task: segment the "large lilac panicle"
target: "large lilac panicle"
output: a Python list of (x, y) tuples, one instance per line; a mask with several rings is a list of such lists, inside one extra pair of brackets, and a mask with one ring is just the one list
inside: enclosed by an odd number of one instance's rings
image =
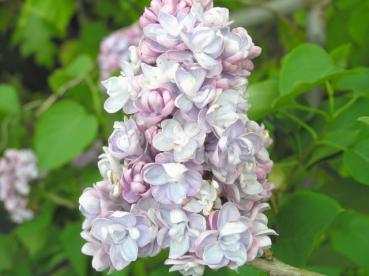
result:
[(130, 47), (130, 61), (123, 62), (121, 75), (104, 81), (108, 96), (104, 108), (109, 113), (124, 112), (124, 122), (115, 122), (113, 132), (99, 160), (98, 165), (103, 180), (91, 188), (86, 189), (80, 199), (80, 208), (85, 217), (82, 235), (87, 242), (83, 249), (84, 254), (93, 256), (92, 265), (97, 270), (121, 270), (139, 257), (152, 256), (167, 248), (170, 255), (165, 263), (172, 266), (169, 271), (178, 271), (185, 275), (202, 275), (206, 266), (215, 269), (226, 266), (235, 269), (262, 255), (264, 250), (271, 246), (270, 235), (277, 234), (267, 226), (268, 221), (263, 212), (269, 208), (267, 203), (274, 185), (267, 180), (273, 164), (266, 149), (272, 142), (264, 128), (248, 118), (247, 79), (253, 68), (252, 60), (260, 54), (261, 49), (255, 45), (245, 29), (232, 27), (228, 9), (213, 7), (212, 0), (153, 0), (140, 19), (143, 36), (136, 47)]
[(5, 209), (9, 212), (11, 219), (16, 223), (20, 223), (32, 219), (34, 214), (32, 210), (28, 208), (28, 196), (31, 189), (30, 182), (38, 178), (39, 175), (37, 167), (37, 161), (34, 153), (30, 150), (22, 150), (8, 149), (4, 152), (4, 156), (0, 160), (0, 200), (3, 201)]

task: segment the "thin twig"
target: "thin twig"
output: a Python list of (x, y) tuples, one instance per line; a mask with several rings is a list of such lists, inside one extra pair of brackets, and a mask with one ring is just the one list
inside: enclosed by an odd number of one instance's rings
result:
[(86, 78), (86, 82), (90, 90), (92, 95), (92, 99), (94, 108), (97, 115), (101, 116), (102, 110), (99, 95), (100, 91), (99, 90), (96, 86), (94, 82), (91, 78), (91, 77), (87, 75)]
[(50, 108), (51, 105), (55, 103), (58, 99), (64, 95), (69, 89), (74, 87), (80, 83), (86, 78), (84, 77), (86, 76), (82, 75), (66, 83), (59, 88), (57, 92), (49, 97), (40, 107), (36, 112), (36, 116), (39, 116)]
[(312, 137), (314, 141), (316, 141), (318, 137), (317, 133), (316, 132), (313, 128), (308, 125), (303, 121), (297, 117), (287, 112), (282, 111), (278, 111), (282, 114), (290, 119), (295, 122), (302, 127), (307, 130)]
[(47, 198), (53, 202), (58, 205), (63, 206), (69, 209), (76, 209), (77, 207), (77, 205), (73, 202), (68, 199), (62, 197), (56, 194), (50, 193), (45, 191), (44, 190), (42, 194)]
[(290, 108), (300, 110), (313, 113), (321, 116), (327, 121), (329, 120), (329, 115), (327, 114), (323, 111), (319, 109), (309, 106), (298, 104), (291, 104), (291, 105), (286, 107)]
[(42, 99), (37, 99), (39, 100), (35, 100), (25, 104), (24, 106), (23, 104), (23, 111), (29, 111), (38, 107), (42, 104)]
[(355, 95), (350, 99), (350, 101), (345, 104), (347, 105), (345, 105), (339, 109), (333, 114), (333, 118), (336, 118), (342, 113), (351, 107), (359, 98), (359, 96)]
[(287, 15), (292, 13), (295, 11), (311, 5), (318, 0), (272, 0), (274, 1), (269, 1), (262, 5), (256, 5), (252, 7), (246, 8), (243, 10), (237, 11), (232, 14), (232, 17), (235, 25), (240, 26), (253, 26), (268, 22), (268, 21), (272, 21), (276, 18), (275, 15)]
[(329, 104), (330, 115), (333, 116), (333, 115), (335, 111), (335, 103), (334, 94), (334, 90), (330, 82), (328, 81), (325, 82), (325, 83), (327, 94), (328, 94)]

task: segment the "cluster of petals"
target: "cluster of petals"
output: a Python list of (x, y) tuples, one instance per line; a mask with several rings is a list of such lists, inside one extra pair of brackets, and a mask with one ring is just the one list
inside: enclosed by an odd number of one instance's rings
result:
[(3, 203), (5, 208), (8, 212), (12, 221), (16, 223), (20, 223), (32, 219), (34, 215), (32, 210), (28, 208), (28, 196), (31, 190), (30, 182), (34, 180), (38, 177), (37, 162), (36, 158), (33, 152), (29, 150), (23, 150), (7, 149), (4, 153), (3, 157), (0, 160), (0, 199)]
[(260, 54), (260, 48), (256, 46), (244, 28), (230, 28), (229, 12), (226, 8), (214, 8), (211, 0), (153, 0), (140, 19), (140, 25), (143, 35), (137, 46), (130, 48), (130, 60), (123, 62), (120, 76), (113, 77), (103, 82), (108, 96), (104, 108), (109, 113), (123, 112), (125, 120), (116, 123), (107, 145), (99, 159), (98, 166), (103, 180), (92, 187), (85, 190), (80, 199), (80, 209), (85, 217), (82, 236), (87, 242), (81, 251), (93, 257), (92, 265), (97, 270), (119, 271), (140, 257), (153, 256), (167, 248), (170, 256), (165, 263), (171, 266), (170, 271), (178, 271), (185, 275), (202, 275), (206, 267), (217, 269), (224, 267), (235, 269), (262, 255), (263, 250), (271, 246), (270, 236), (276, 233), (267, 226), (268, 221), (263, 212), (269, 208), (267, 202), (273, 188), (267, 177), (273, 166), (266, 148), (272, 143), (265, 128), (247, 117), (247, 77), (253, 69), (252, 59)]

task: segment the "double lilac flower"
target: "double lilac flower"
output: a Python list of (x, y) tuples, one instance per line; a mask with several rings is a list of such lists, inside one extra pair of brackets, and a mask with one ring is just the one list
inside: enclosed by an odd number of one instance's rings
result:
[(109, 139), (109, 150), (113, 156), (119, 159), (123, 159), (132, 160), (136, 159), (143, 155), (146, 147), (146, 143), (144, 135), (138, 127), (134, 120), (131, 119), (124, 122), (115, 122), (114, 127), (114, 131)]
[(154, 256), (164, 249), (169, 249), (169, 258), (165, 263), (172, 266), (170, 271), (178, 271), (185, 275), (203, 275), (206, 266), (215, 269), (227, 266), (235, 269), (262, 255), (264, 249), (271, 246), (270, 236), (276, 233), (267, 226), (267, 218), (263, 213), (268, 207), (267, 201), (271, 195), (272, 186), (267, 177), (273, 165), (266, 148), (272, 143), (264, 128), (248, 119), (247, 78), (253, 68), (252, 59), (260, 54), (260, 48), (256, 46), (244, 28), (231, 29), (228, 9), (214, 8), (211, 0), (153, 0), (140, 19), (143, 36), (136, 46), (131, 48), (130, 61), (123, 62), (121, 75), (103, 82), (109, 96), (105, 104), (106, 111), (113, 113), (122, 111), (126, 114), (124, 122), (116, 122), (108, 145), (101, 156), (98, 165), (103, 181), (84, 191), (80, 199), (80, 208), (85, 217), (82, 236), (87, 242), (83, 249), (84, 254), (93, 256), (92, 265), (97, 270), (121, 270), (139, 257)]
[(139, 250), (147, 245), (155, 239), (155, 229), (153, 229), (150, 222), (145, 216), (133, 215), (127, 212), (121, 212), (117, 211), (105, 218), (99, 218), (95, 219), (91, 229), (91, 233), (94, 238), (108, 248), (109, 252), (110, 260), (112, 267), (116, 270), (121, 270), (127, 266), (131, 262), (136, 260), (139, 254)]
[(175, 159), (169, 154), (160, 154), (156, 156), (155, 163), (150, 163), (143, 168), (143, 177), (144, 181), (150, 184), (153, 197), (159, 202), (165, 204), (182, 204), (186, 198), (195, 196), (199, 191), (201, 187), (202, 177), (199, 171), (186, 164), (176, 163)]

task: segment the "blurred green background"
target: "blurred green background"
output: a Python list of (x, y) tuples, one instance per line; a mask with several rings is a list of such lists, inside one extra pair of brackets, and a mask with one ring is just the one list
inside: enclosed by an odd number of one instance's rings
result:
[[(325, 275), (369, 275), (369, 15), (369, 0), (334, 0), (330, 1), (294, 0), (255, 1), (251, 0), (216, 0), (216, 5), (229, 7), (236, 24), (246, 26), (256, 44), (263, 48), (263, 54), (255, 61), (255, 69), (249, 80), (250, 117), (266, 125), (274, 141), (270, 153), (276, 164), (270, 177), (277, 186), (271, 201), (272, 209), (268, 214), (271, 225), (280, 235), (274, 239), (272, 251), (277, 258), (289, 264), (320, 272)], [(11, 223), (5, 211), (0, 206), (0, 275), (69, 275), (100, 275), (92, 270), (89, 258), (81, 254), (80, 249), (83, 243), (79, 236), (82, 219), (78, 210), (78, 198), (82, 191), (100, 178), (95, 164), (81, 168), (71, 165), (71, 161), (100, 138), (105, 142), (112, 129), (112, 123), (120, 116), (106, 114), (102, 107), (104, 96), (100, 91), (98, 66), (96, 61), (101, 40), (113, 31), (137, 21), (149, 0), (0, 0), (0, 154), (7, 148), (30, 148), (36, 151), (40, 168), (45, 176), (33, 189), (30, 198), (31, 207), (37, 215), (33, 221), (17, 226)], [(168, 268), (163, 265), (166, 252), (159, 256), (138, 261), (116, 275), (167, 275)], [(249, 267), (242, 267), (239, 275), (267, 275)], [(236, 275), (228, 269), (215, 272), (206, 271), (206, 275)], [(68, 124), (73, 120), (78, 120), (79, 124)]]

